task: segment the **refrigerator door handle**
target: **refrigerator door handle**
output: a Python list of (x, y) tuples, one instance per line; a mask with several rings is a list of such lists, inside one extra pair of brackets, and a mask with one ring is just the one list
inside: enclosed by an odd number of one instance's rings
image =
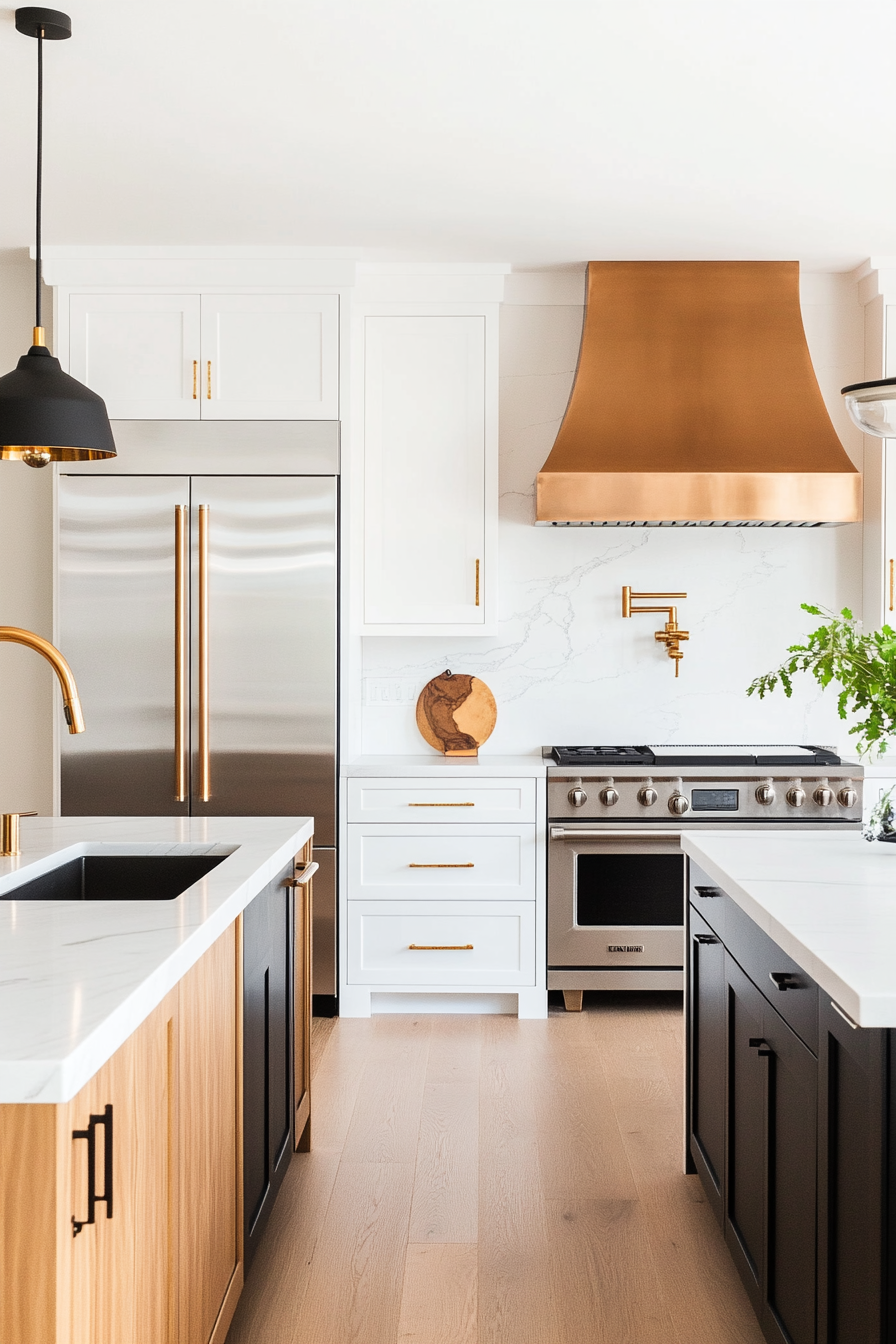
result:
[(186, 509), (184, 505), (175, 505), (175, 801), (186, 802), (188, 769), (187, 756), (187, 635), (187, 583), (188, 579)]
[(200, 505), (198, 511), (198, 607), (198, 641), (199, 645), (198, 698), (199, 795), (202, 802), (207, 802), (211, 795), (209, 731), (209, 518), (209, 505)]

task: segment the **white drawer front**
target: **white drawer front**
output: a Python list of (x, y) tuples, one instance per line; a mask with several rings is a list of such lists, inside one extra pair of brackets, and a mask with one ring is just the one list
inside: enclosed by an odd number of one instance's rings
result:
[(355, 822), (431, 824), (435, 821), (449, 823), (535, 822), (536, 818), (536, 781), (532, 779), (479, 781), (469, 782), (455, 778), (444, 782), (416, 779), (348, 779), (348, 821)]
[(349, 902), (349, 983), (379, 985), (411, 985), (424, 988), (534, 984), (535, 978), (535, 932), (534, 907), (529, 904), (483, 903), (452, 901), (411, 908), (404, 902)]
[(349, 826), (349, 900), (408, 900), (474, 899), (534, 901), (535, 897), (535, 826), (493, 826), (471, 827), (433, 825), (408, 828), (391, 826)]

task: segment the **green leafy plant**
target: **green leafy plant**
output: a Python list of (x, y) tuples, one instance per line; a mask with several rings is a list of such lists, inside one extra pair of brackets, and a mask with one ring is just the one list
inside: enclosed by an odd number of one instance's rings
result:
[(748, 695), (758, 694), (761, 699), (780, 685), (789, 698), (792, 694), (792, 676), (798, 672), (809, 672), (823, 689), (833, 682), (839, 684), (838, 711), (842, 720), (849, 714), (859, 716), (859, 721), (848, 731), (857, 738), (858, 753), (865, 756), (875, 748), (883, 755), (890, 738), (896, 734), (896, 633), (889, 625), (870, 633), (862, 633), (859, 623), (847, 607), (838, 615), (817, 606), (801, 603), (802, 610), (828, 620), (808, 636), (807, 643), (789, 646), (789, 656), (776, 670), (756, 678), (746, 691)]

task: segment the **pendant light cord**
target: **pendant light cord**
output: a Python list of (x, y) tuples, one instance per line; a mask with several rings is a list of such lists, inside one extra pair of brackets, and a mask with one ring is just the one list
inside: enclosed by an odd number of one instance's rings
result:
[(43, 99), (43, 28), (38, 34), (37, 97), (37, 138), (36, 183), (36, 240), (35, 311), (36, 315), (35, 327), (42, 328), (41, 228), (42, 204), (42, 145), (43, 113), (42, 109)]

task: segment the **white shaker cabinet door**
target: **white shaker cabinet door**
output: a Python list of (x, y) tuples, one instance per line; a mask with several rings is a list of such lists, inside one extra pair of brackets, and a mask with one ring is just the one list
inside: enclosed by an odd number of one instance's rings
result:
[(269, 294), (203, 294), (202, 303), (201, 415), (203, 419), (252, 419), (335, 420), (339, 418), (338, 378), (339, 356), (339, 299), (337, 295)]
[(157, 419), (200, 419), (200, 298), (197, 294), (121, 293), (73, 293), (69, 301), (70, 332), (69, 373), (104, 398), (110, 418)]
[(364, 629), (366, 633), (485, 633), (487, 592), (492, 592), (487, 517), (491, 487), (487, 482), (487, 335), (485, 314), (466, 315), (367, 315), (364, 333)]

